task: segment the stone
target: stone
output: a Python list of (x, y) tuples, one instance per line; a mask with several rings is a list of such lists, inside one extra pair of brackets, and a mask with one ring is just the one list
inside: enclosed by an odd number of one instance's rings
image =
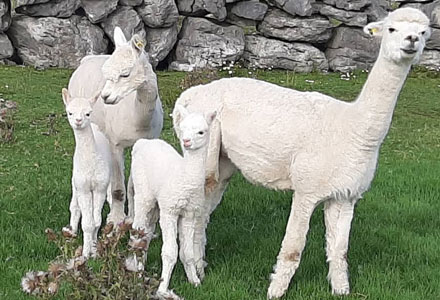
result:
[(258, 27), (259, 31), (268, 37), (273, 37), (288, 41), (301, 41), (311, 43), (325, 43), (332, 37), (333, 26), (328, 19), (322, 16), (315, 16), (308, 18), (304, 18), (294, 17), (278, 9), (272, 9), (274, 10), (269, 10), (262, 22)]
[(37, 4), (46, 3), (50, 1), (51, 0), (17, 0), (16, 3), (15, 8), (17, 8), (21, 6)]
[(18, 55), (24, 64), (34, 66), (38, 68), (57, 67), (70, 68), (74, 68), (78, 66), (80, 61), (85, 55), (94, 54), (103, 54), (107, 53), (108, 41), (105, 37), (104, 31), (99, 27), (92, 24), (87, 18), (75, 15), (67, 19), (50, 17), (36, 18), (23, 15), (17, 15), (13, 19), (8, 35), (17, 51)]
[(372, 0), (370, 1), (370, 5), (366, 7), (365, 12), (367, 14), (368, 18), (368, 22), (373, 22), (381, 20), (385, 18), (388, 14), (391, 9), (390, 2), (386, 0)]
[(319, 9), (319, 13), (328, 17), (331, 19), (335, 19), (347, 25), (353, 26), (357, 26), (361, 27), (365, 26), (368, 22), (367, 18), (367, 14), (360, 12), (347, 11), (342, 9), (338, 9), (328, 5), (320, 5)]
[(329, 68), (333, 71), (346, 72), (356, 69), (369, 69), (374, 63), (380, 50), (380, 39), (371, 37), (365, 34), (362, 29), (346, 27), (340, 27), (336, 28), (334, 36), (328, 45), (328, 47), (325, 52), (329, 64)]
[(98, 23), (103, 20), (111, 13), (116, 9), (119, 0), (81, 0), (82, 6), (89, 20), (93, 23)]
[(210, 13), (210, 17), (222, 21), (227, 17), (227, 12), (225, 4), (225, 0), (177, 0), (178, 11), (184, 15), (191, 16), (204, 16)]
[(79, 8), (81, 4), (80, 0), (51, 0), (44, 3), (40, 3), (29, 5), (24, 5), (16, 8), (16, 13), (24, 14), (29, 16), (56, 17), (67, 18), (74, 14), (75, 11)]
[(136, 11), (132, 7), (126, 6), (120, 6), (117, 10), (112, 13), (100, 24), (106, 34), (114, 44), (114, 30), (116, 26), (119, 26), (122, 30), (126, 38), (126, 39), (130, 39), (133, 34), (138, 33), (142, 36), (145, 37), (146, 34), (143, 21)]
[(128, 6), (138, 6), (142, 4), (143, 2), (143, 0), (119, 0), (119, 5)]
[(366, 7), (366, 6), (370, 5), (371, 1), (367, 0), (353, 0), (349, 1), (345, 0), (323, 0), (323, 3), (333, 6), (339, 9), (354, 11), (359, 11)]
[(178, 28), (176, 22), (173, 26), (166, 28), (147, 28), (146, 35), (146, 50), (149, 54), (151, 63), (155, 67), (162, 61), (166, 58), (173, 48), (177, 41), (178, 33)]
[(432, 69), (438, 71), (440, 71), (440, 53), (439, 51), (431, 50), (425, 50), (423, 53), (421, 58), (418, 64), (422, 66), (429, 68), (427, 69)]
[(435, 50), (440, 50), (440, 29), (435, 28), (431, 28), (431, 35), (430, 39), (426, 42), (426, 49)]
[(177, 6), (173, 0), (144, 0), (142, 4), (135, 8), (138, 13), (141, 17), (146, 25), (151, 28), (166, 27), (172, 26), (173, 24), (177, 22), (179, 16)]
[(302, 43), (290, 43), (264, 37), (257, 35), (246, 35), (245, 40), (246, 41), (243, 59), (248, 67), (285, 69), (297, 72), (328, 71), (328, 62), (323, 52), (310, 45)]
[(11, 23), (11, 4), (10, 0), (0, 0), (0, 32), (2, 32), (6, 31), (9, 27)]
[(252, 1), (247, 1), (239, 2), (234, 5), (231, 10), (232, 14), (233, 14), (238, 17), (247, 19), (260, 21), (263, 20), (268, 8), (267, 4), (259, 2), (258, 0), (250, 0)]
[(294, 16), (296, 15), (301, 16), (308, 16), (312, 15), (313, 11), (313, 9), (312, 4), (316, 1), (314, 0), (272, 0), (269, 2), (273, 2), (274, 5), (286, 12)]
[(240, 59), (244, 50), (245, 43), (243, 30), (239, 27), (234, 25), (228, 26), (218, 25), (206, 19), (202, 18), (187, 17), (184, 21), (173, 57), (173, 61), (170, 65), (170, 69), (179, 70), (218, 67), (228, 62), (234, 62)]
[(3, 59), (8, 58), (12, 56), (14, 52), (14, 49), (11, 42), (6, 34), (0, 33), (0, 59)]

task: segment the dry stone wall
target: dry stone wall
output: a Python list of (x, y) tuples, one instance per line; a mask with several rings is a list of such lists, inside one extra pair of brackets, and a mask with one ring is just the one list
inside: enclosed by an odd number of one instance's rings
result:
[(381, 19), (397, 7), (409, 6), (419, 8), (429, 16), (434, 31), (419, 64), (440, 70), (440, 0), (200, 0), (15, 0), (15, 10), (11, 13), (11, 0), (0, 0), (0, 61), (11, 60), (40, 68), (53, 67), (76, 67), (82, 57), (88, 54), (98, 54), (111, 53), (113, 49), (113, 29), (119, 25), (128, 39), (134, 33), (139, 33), (145, 37), (152, 63), (159, 68), (188, 71), (200, 68), (218, 67), (233, 62), (240, 62), (246, 66), (261, 68), (275, 68), (293, 70), (297, 72), (328, 71), (348, 72), (355, 69), (369, 69), (375, 60), (379, 49), (379, 40), (370, 38), (363, 33), (362, 29), (367, 23)]

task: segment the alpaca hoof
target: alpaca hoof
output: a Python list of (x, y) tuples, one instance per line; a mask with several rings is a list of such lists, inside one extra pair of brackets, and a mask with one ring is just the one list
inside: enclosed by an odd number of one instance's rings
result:
[(196, 271), (198, 276), (201, 282), (203, 280), (205, 276), (205, 272), (204, 270), (207, 265), (207, 263), (205, 261), (201, 260), (200, 262), (196, 264)]
[(107, 217), (106, 222), (107, 224), (112, 223), (117, 225), (124, 222), (125, 217), (126, 218), (125, 214), (121, 213), (120, 214), (114, 213), (115, 214), (110, 213)]
[(201, 282), (199, 278), (198, 277), (194, 277), (196, 278), (188, 279), (188, 280), (190, 283), (196, 287), (200, 286)]
[(282, 297), (285, 293), (288, 287), (288, 283), (286, 284), (282, 284), (284, 283), (274, 280), (271, 281), (267, 294), (267, 298), (270, 299), (277, 299)]
[(350, 291), (349, 287), (344, 287), (340, 288), (332, 288), (332, 294), (338, 296), (345, 295), (349, 295)]
[(184, 299), (178, 296), (171, 290), (162, 291), (158, 290), (156, 294), (158, 298), (158, 299), (163, 300), (182, 300)]
[(73, 231), (71, 226), (66, 226), (62, 228), (62, 235), (67, 238), (75, 238), (77, 236), (75, 232)]

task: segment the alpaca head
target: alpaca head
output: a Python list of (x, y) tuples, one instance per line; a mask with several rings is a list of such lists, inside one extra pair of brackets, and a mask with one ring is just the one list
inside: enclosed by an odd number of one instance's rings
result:
[(201, 148), (207, 145), (209, 141), (209, 128), (212, 122), (216, 116), (216, 112), (209, 113), (205, 115), (198, 113), (191, 113), (184, 107), (180, 105), (175, 105), (178, 112), (177, 117), (178, 119), (176, 123), (179, 128), (180, 133), (180, 141), (182, 149), (189, 150), (196, 150)]
[(102, 68), (103, 75), (106, 81), (101, 94), (102, 98), (106, 104), (116, 104), (127, 95), (134, 91), (147, 80), (144, 67), (144, 63), (148, 60), (144, 51), (145, 41), (141, 36), (137, 34), (133, 35), (129, 42), (127, 41), (122, 31), (119, 27), (115, 27), (114, 33), (115, 49), (113, 53), (105, 63)]
[(91, 122), (91, 118), (92, 108), (95, 103), (99, 97), (99, 93), (95, 96), (89, 99), (83, 98), (75, 98), (71, 97), (67, 89), (63, 88), (62, 91), (62, 95), (63, 101), (65, 105), (67, 115), (70, 126), (75, 130), (80, 130), (85, 128), (89, 126)]
[(381, 48), (380, 53), (384, 58), (397, 63), (411, 64), (417, 61), (422, 53), (426, 41), (430, 36), (431, 32), (430, 30), (428, 17), (419, 10), (414, 8), (404, 7), (396, 10), (392, 12), (382, 21), (370, 23), (364, 27), (364, 32), (372, 36), (377, 36), (382, 37)]

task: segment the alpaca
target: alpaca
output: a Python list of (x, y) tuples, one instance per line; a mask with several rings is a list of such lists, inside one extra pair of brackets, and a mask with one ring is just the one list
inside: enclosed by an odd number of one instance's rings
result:
[[(119, 223), (125, 219), (124, 205), (126, 192), (124, 174), (124, 149), (131, 146), (140, 138), (155, 138), (159, 137), (163, 124), (163, 113), (162, 106), (158, 91), (157, 78), (149, 61), (148, 55), (144, 50), (145, 42), (139, 35), (135, 34), (128, 43), (120, 27), (114, 29), (115, 50), (112, 55), (87, 56), (82, 60), (80, 65), (74, 72), (69, 82), (69, 91), (76, 97), (89, 97), (101, 90), (101, 100), (96, 103), (92, 120), (109, 139), (111, 148), (113, 173), (107, 199), (112, 208), (106, 222)], [(133, 216), (133, 210), (132, 203), (129, 203), (129, 216)]]
[(83, 256), (96, 255), (96, 244), (98, 231), (100, 227), (102, 219), (101, 214), (102, 208), (106, 198), (106, 193), (110, 182), (111, 172), (111, 159), (110, 146), (108, 141), (104, 134), (100, 132), (97, 126), (91, 123), (92, 108), (98, 98), (99, 94), (89, 99), (83, 98), (74, 98), (70, 96), (68, 90), (63, 87), (62, 96), (68, 117), (69, 123), (73, 130), (76, 144), (73, 160), (72, 189), (73, 193), (70, 205), (71, 219), (69, 228), (63, 228), (63, 232), (76, 232), (80, 217), (82, 217), (81, 224), (84, 236), (83, 247)]
[[(253, 79), (241, 78), (220, 79), (209, 84), (193, 87), (182, 93), (175, 104), (184, 105), (191, 112), (219, 111), (217, 129), (212, 128), (206, 171), (207, 202), (211, 204), (211, 212), (218, 204), (232, 174), (237, 168), (250, 181), (270, 188), (295, 191), (285, 234), (267, 293), (268, 298), (279, 298), (284, 294), (299, 264), (306, 240), (310, 218), (316, 206), (324, 201), (326, 233), (326, 249), (329, 266), (328, 278), (331, 284), (333, 294), (344, 295), (350, 293), (349, 285), (347, 255), (351, 223), (356, 203), (368, 189), (373, 178), (377, 164), (379, 149), (389, 129), (396, 101), (412, 64), (419, 58), (430, 35), (429, 20), (421, 11), (411, 8), (400, 8), (389, 14), (384, 20), (367, 24), (364, 30), (368, 35), (382, 37), (380, 53), (357, 100), (347, 103), (316, 92), (301, 92)], [(205, 242), (204, 229), (195, 233), (198, 241), (195, 257), (198, 271), (203, 272), (203, 259)], [(196, 229), (207, 225), (208, 214), (204, 224), (197, 224)], [(174, 119), (179, 114), (179, 110), (173, 110)], [(179, 128), (175, 126), (177, 136), (181, 135)]]
[(153, 140), (141, 139), (135, 143), (132, 153), (132, 181), (134, 189), (134, 203), (135, 211), (133, 228), (144, 230), (148, 245), (152, 238), (157, 220), (157, 205), (159, 209), (159, 222), (162, 232), (163, 239), (162, 256), (162, 280), (158, 289), (158, 295), (164, 299), (177, 298), (168, 288), (172, 271), (177, 261), (177, 231), (179, 232), (180, 248), (180, 257), (189, 281), (196, 286), (200, 284), (200, 280), (197, 275), (194, 258), (194, 235), (196, 219), (205, 214), (204, 207), (205, 160), (209, 141), (209, 127), (217, 113), (210, 113), (205, 116), (194, 113), (190, 114), (183, 106), (175, 106), (179, 113), (179, 119), (174, 121), (181, 131), (181, 146), (183, 150), (183, 158), (172, 146), (161, 140)]

